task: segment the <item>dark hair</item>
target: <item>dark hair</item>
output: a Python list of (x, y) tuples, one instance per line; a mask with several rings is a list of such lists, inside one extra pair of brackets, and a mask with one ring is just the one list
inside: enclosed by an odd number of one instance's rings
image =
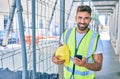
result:
[(91, 6), (85, 5), (81, 5), (77, 7), (77, 10), (76, 14), (79, 12), (86, 12), (90, 13), (90, 16), (92, 11), (90, 7)]

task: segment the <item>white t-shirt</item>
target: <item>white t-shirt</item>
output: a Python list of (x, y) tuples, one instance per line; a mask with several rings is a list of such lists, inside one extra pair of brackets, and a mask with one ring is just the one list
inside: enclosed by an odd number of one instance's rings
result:
[[(102, 41), (99, 37), (97, 47), (95, 53), (93, 54), (98, 54), (103, 53), (103, 46)], [(78, 45), (80, 41), (83, 37), (85, 34), (81, 34), (77, 32), (76, 33), (76, 42), (77, 40), (76, 44), (77, 46), (75, 47), (78, 47)], [(63, 35), (61, 37), (60, 43), (61, 41), (61, 44), (64, 44)]]

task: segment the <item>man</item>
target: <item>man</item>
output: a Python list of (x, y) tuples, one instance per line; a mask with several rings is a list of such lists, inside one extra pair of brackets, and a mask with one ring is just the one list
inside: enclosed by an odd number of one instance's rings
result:
[[(95, 78), (95, 74), (94, 71), (98, 71), (101, 70), (103, 58), (102, 51), (103, 51), (101, 39), (100, 39), (98, 34), (93, 32), (93, 31), (88, 28), (88, 26), (92, 18), (91, 17), (91, 11), (92, 11), (90, 7), (86, 5), (81, 5), (83, 6), (78, 6), (75, 18), (77, 25), (77, 26), (78, 27), (74, 28), (70, 31), (70, 29), (66, 30), (63, 36), (64, 36), (64, 40), (61, 39), (61, 45), (65, 44), (66, 43), (69, 47), (69, 49), (71, 53), (70, 59), (70, 63), (69, 65), (64, 67), (64, 78), (67, 79), (93, 79)], [(62, 64), (66, 61), (64, 60), (59, 60), (59, 56), (55, 56), (55, 55), (52, 57), (52, 61), (57, 64)], [(75, 56), (77, 55), (81, 55), (82, 57), (82, 59), (79, 59), (79, 58)]]

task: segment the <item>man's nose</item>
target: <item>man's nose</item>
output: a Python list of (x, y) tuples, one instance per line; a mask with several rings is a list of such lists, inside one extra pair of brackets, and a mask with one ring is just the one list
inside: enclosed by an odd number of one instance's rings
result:
[(85, 19), (81, 19), (81, 23), (85, 23)]

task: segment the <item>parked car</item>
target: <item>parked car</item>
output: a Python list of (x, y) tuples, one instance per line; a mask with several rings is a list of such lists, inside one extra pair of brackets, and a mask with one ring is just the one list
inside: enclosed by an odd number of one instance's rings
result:
[[(19, 39), (15, 33), (10, 32), (8, 40), (8, 44), (14, 44), (18, 43)], [(5, 31), (1, 30), (0, 31), (0, 46), (1, 46), (5, 35)]]

